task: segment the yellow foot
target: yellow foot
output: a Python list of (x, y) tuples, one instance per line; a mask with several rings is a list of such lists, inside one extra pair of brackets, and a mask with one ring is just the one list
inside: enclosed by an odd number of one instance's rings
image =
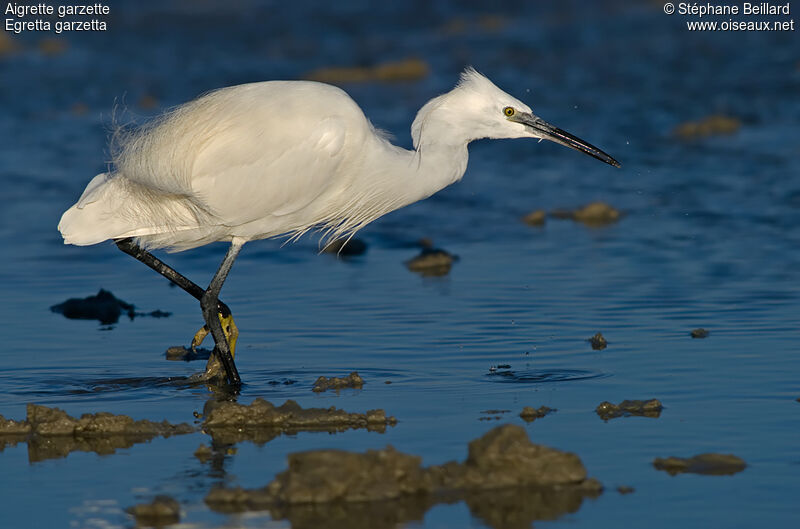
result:
[[(235, 357), (235, 350), (238, 337), (238, 329), (234, 321), (232, 314), (226, 317), (220, 313), (218, 314), (222, 326), (223, 332), (228, 343), (232, 358)], [(194, 335), (191, 342), (191, 348), (193, 352), (196, 352), (196, 347), (198, 347), (210, 333), (210, 330), (207, 325), (203, 325)]]
[[(235, 350), (238, 337), (238, 329), (231, 314), (226, 317), (221, 314), (218, 314), (222, 325), (223, 333), (228, 343), (231, 356), (235, 357)], [(222, 363), (215, 354), (209, 356), (203, 378), (209, 380), (220, 378), (224, 380), (226, 376), (226, 373)], [(204, 325), (194, 336), (191, 343), (191, 350), (196, 351), (196, 346), (199, 346), (210, 333), (208, 326)]]

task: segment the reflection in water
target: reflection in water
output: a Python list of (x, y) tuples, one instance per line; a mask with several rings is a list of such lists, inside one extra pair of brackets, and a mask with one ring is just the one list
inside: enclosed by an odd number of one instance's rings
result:
[(596, 412), (600, 418), (606, 421), (614, 418), (632, 416), (639, 416), (651, 418), (659, 418), (664, 405), (657, 399), (650, 399), (648, 400), (625, 400), (616, 405), (606, 400), (596, 407)]
[(336, 529), (392, 529), (409, 523), (422, 521), (429, 509), (441, 503), (455, 503), (463, 500), (473, 516), (482, 520), (487, 526), (498, 529), (529, 529), (534, 522), (540, 520), (555, 520), (566, 514), (578, 512), (585, 498), (595, 498), (600, 493), (575, 490), (558, 491), (549, 489), (525, 487), (513, 487), (488, 491), (474, 491), (461, 494), (453, 493), (434, 496), (423, 495), (400, 498), (390, 501), (366, 502), (335, 502), (319, 504), (303, 504), (265, 507), (274, 520), (287, 520), (293, 529), (315, 529), (321, 527)]
[(602, 378), (610, 376), (604, 373), (587, 370), (575, 369), (547, 370), (537, 370), (533, 369), (513, 370), (509, 366), (505, 369), (499, 369), (499, 366), (486, 375), (492, 377), (494, 381), (501, 382), (536, 383), (572, 381)]

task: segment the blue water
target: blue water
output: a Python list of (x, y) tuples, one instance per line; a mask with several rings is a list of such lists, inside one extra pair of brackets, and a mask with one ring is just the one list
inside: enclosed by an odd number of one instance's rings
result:
[[(215, 483), (261, 488), (286, 466), (286, 454), (307, 449), (336, 448), (359, 451), (391, 445), (434, 464), (466, 457), (466, 444), (500, 422), (523, 424), (534, 441), (579, 454), (590, 474), (607, 486), (605, 494), (556, 520), (535, 522), (537, 527), (790, 527), (798, 525), (799, 402), (800, 224), (800, 73), (796, 32), (689, 33), (680, 15), (666, 16), (658, 3), (593, 2), (417, 3), (382, 7), (365, 3), (173, 2), (114, 2), (107, 33), (62, 34), (63, 52), (48, 56), (38, 49), (42, 34), (11, 35), (18, 51), (0, 56), (0, 248), (1, 335), (0, 414), (21, 419), (29, 402), (59, 407), (74, 415), (105, 410), (147, 419), (189, 423), (211, 395), (207, 390), (159, 383), (160, 378), (192, 375), (202, 364), (164, 361), (166, 347), (187, 343), (201, 322), (198, 303), (108, 243), (86, 248), (64, 246), (54, 226), (91, 177), (106, 168), (111, 120), (139, 120), (216, 87), (258, 80), (300, 78), (317, 67), (368, 65), (415, 56), (430, 64), (431, 74), (418, 82), (343, 84), (374, 122), (407, 147), (413, 114), (426, 100), (451, 88), (464, 65), (472, 64), (547, 120), (601, 147), (623, 163), (620, 171), (557, 145), (520, 140), (475, 142), (464, 180), (425, 201), (380, 219), (358, 234), (370, 247), (365, 255), (346, 260), (319, 254), (313, 236), (288, 247), (272, 240), (246, 245), (223, 291), (241, 332), (236, 362), (246, 383), (239, 401), (296, 399), (303, 406), (336, 406), (353, 412), (382, 407), (400, 422), (383, 434), (360, 431), (282, 436), (266, 444), (242, 443), (215, 468), (191, 455), (210, 439), (202, 433), (150, 441), (105, 456), (77, 451), (64, 458), (30, 463), (25, 443), (0, 450), (0, 494), (4, 523), (16, 527), (130, 527), (124, 508), (166, 493), (182, 502), (184, 527), (289, 526), (262, 513), (237, 516), (212, 513), (202, 500)], [(124, 319), (109, 328), (92, 321), (68, 320), (48, 308), (69, 298), (93, 295), (102, 287), (143, 311), (168, 310), (172, 317)], [(668, 475), (651, 467), (654, 457), (687, 456), (709, 451), (737, 454), (749, 464), (744, 472), (731, 476)], [(597, 228), (551, 219), (540, 229), (518, 221), (530, 210), (578, 206), (603, 199), (624, 212), (618, 224)], [(423, 236), (460, 257), (446, 277), (425, 279), (404, 268)], [(209, 280), (226, 249), (218, 244), (163, 258), (201, 284)], [(660, 418), (599, 419), (593, 411), (600, 402), (653, 397), (666, 406)], [(684, 141), (672, 135), (675, 125), (719, 112), (742, 122), (736, 133)], [(486, 527), (460, 502), (429, 510), (420, 527)], [(343, 375), (356, 369), (368, 382), (361, 391), (315, 394), (309, 388), (318, 375)], [(516, 415), (525, 405), (558, 408), (557, 412), (526, 426)], [(600, 330), (609, 348), (594, 352), (585, 340)], [(489, 367), (509, 363), (515, 377), (491, 376)], [(480, 420), (488, 409), (510, 409), (499, 421)], [(711, 331), (707, 339), (689, 338), (697, 326)], [(143, 95), (155, 98), (156, 109), (138, 106)], [(634, 486), (634, 494), (619, 495), (617, 485)]]

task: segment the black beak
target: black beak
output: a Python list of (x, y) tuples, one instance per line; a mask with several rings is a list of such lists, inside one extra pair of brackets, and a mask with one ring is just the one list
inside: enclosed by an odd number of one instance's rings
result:
[(519, 112), (508, 119), (525, 125), (536, 131), (538, 136), (542, 138), (571, 148), (577, 150), (618, 168), (621, 166), (619, 162), (603, 151), (583, 140), (563, 130), (548, 123), (536, 116), (528, 113)]

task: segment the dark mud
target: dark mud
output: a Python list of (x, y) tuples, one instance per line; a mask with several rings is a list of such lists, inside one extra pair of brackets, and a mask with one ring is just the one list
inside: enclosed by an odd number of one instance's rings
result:
[(208, 461), (213, 457), (214, 453), (212, 449), (208, 445), (203, 444), (198, 447), (195, 451), (193, 455), (200, 461), (204, 463)]
[(558, 410), (551, 408), (546, 406), (542, 406), (537, 409), (530, 406), (526, 406), (519, 415), (523, 420), (529, 423), (539, 418), (542, 418), (551, 413), (552, 413)]
[(328, 378), (324, 376), (318, 377), (313, 386), (312, 391), (317, 392), (323, 392), (331, 389), (336, 390), (351, 388), (352, 389), (360, 389), (363, 387), (364, 381), (357, 372), (351, 372), (347, 377), (334, 377)]
[(429, 74), (430, 69), (427, 63), (417, 58), (409, 58), (404, 60), (394, 61), (389, 61), (371, 66), (331, 67), (320, 68), (307, 73), (304, 78), (311, 80), (334, 84), (366, 82), (395, 82), (420, 80)]
[(690, 121), (680, 124), (674, 129), (673, 134), (680, 139), (689, 140), (708, 137), (712, 136), (733, 134), (739, 130), (741, 126), (741, 121), (734, 117), (716, 114), (718, 115), (711, 115), (696, 121)]
[(710, 333), (709, 331), (703, 328), (696, 328), (691, 331), (690, 334), (691, 337), (697, 339), (702, 339), (708, 337)]
[(216, 488), (207, 495), (206, 502), (212, 509), (224, 512), (235, 512), (268, 509), (276, 519), (289, 519), (293, 527), (393, 527), (402, 522), (421, 519), (427, 509), (440, 502), (466, 501), (473, 513), (493, 527), (528, 527), (536, 519), (553, 519), (579, 508), (584, 497), (595, 497), (603, 491), (600, 483), (587, 477), (586, 471), (577, 455), (531, 443), (523, 428), (512, 424), (495, 428), (469, 444), (468, 458), (462, 463), (453, 462), (427, 467), (421, 467), (421, 457), (401, 453), (391, 448), (354, 453), (337, 450), (323, 450), (297, 453), (289, 456), (289, 468), (262, 489)]
[(605, 421), (611, 419), (626, 416), (640, 416), (654, 418), (658, 418), (663, 408), (661, 402), (657, 399), (652, 399), (648, 400), (625, 400), (616, 405), (606, 401), (602, 402), (596, 409), (596, 413)]
[(62, 303), (50, 307), (52, 312), (61, 314), (70, 319), (98, 320), (101, 324), (106, 325), (117, 323), (121, 315), (125, 315), (131, 319), (141, 316), (148, 316), (157, 318), (170, 316), (170, 313), (158, 310), (147, 313), (136, 312), (134, 305), (117, 298), (110, 292), (100, 288), (98, 294), (84, 298), (71, 298)]
[(732, 454), (704, 453), (688, 458), (671, 457), (665, 458), (657, 458), (653, 461), (653, 465), (656, 469), (665, 471), (674, 476), (680, 473), (690, 473), (710, 475), (731, 475), (743, 471), (747, 466), (744, 460)]
[(177, 500), (169, 496), (164, 495), (160, 495), (155, 497), (151, 503), (143, 503), (127, 508), (126, 511), (134, 517), (138, 526), (147, 527), (162, 527), (180, 522), (180, 505)]
[(356, 257), (366, 253), (368, 247), (366, 243), (360, 239), (354, 238), (348, 239), (344, 238), (333, 241), (325, 246), (322, 251), (323, 253), (334, 254), (340, 258)]
[(194, 428), (184, 423), (175, 425), (166, 421), (154, 422), (147, 420), (137, 421), (126, 415), (115, 415), (105, 412), (83, 415), (79, 418), (72, 417), (62, 410), (33, 404), (28, 404), (27, 409), (27, 417), (25, 421), (7, 420), (0, 416), (0, 451), (7, 445), (26, 442), (28, 446), (29, 461), (33, 462), (65, 457), (74, 451), (91, 452), (103, 455), (115, 453), (117, 449), (128, 448), (138, 443), (145, 442), (159, 436), (167, 437), (195, 432)]
[(451, 269), (454, 262), (458, 261), (459, 257), (444, 250), (433, 247), (433, 242), (429, 239), (423, 239), (419, 242), (423, 249), (417, 256), (405, 262), (408, 269), (425, 277), (435, 277), (447, 275)]
[(526, 224), (530, 226), (544, 226), (546, 222), (546, 212), (543, 210), (535, 210), (522, 217), (522, 221)]
[(480, 412), (483, 416), (478, 419), (484, 421), (494, 420), (498, 420), (502, 419), (503, 414), (510, 412), (512, 410), (502, 409), (491, 409), (487, 410), (484, 410)]
[(384, 432), (387, 426), (394, 426), (398, 421), (393, 417), (388, 417), (383, 409), (370, 410), (365, 413), (350, 413), (334, 407), (326, 408), (303, 408), (293, 400), (288, 400), (282, 405), (278, 407), (258, 397), (249, 405), (243, 405), (235, 402), (210, 400), (205, 404), (203, 430), (211, 436), (215, 443), (230, 444), (243, 441), (250, 441), (260, 444), (266, 443), (282, 434), (295, 434), (301, 431), (336, 432), (363, 428), (371, 431)]
[(172, 346), (167, 349), (165, 353), (166, 359), (170, 361), (185, 361), (187, 362), (201, 360), (208, 360), (212, 351), (204, 348), (197, 348), (193, 349), (185, 346)]
[(593, 350), (602, 350), (607, 347), (608, 343), (604, 336), (599, 332), (587, 340), (590, 344)]
[(561, 209), (551, 211), (549, 215), (554, 218), (571, 220), (582, 223), (588, 226), (595, 227), (603, 226), (617, 222), (621, 216), (620, 212), (616, 209), (608, 204), (603, 202), (594, 202), (573, 210)]

